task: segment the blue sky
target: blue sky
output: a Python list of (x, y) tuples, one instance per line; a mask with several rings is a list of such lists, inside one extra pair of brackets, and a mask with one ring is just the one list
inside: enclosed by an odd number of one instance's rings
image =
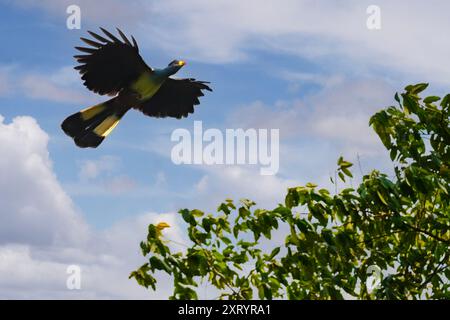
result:
[[(4, 160), (0, 164), (0, 173), (9, 179), (0, 183), (0, 202), (7, 203), (0, 215), (0, 235), (0, 252), (5, 258), (0, 267), (3, 271), (18, 263), (38, 263), (41, 267), (24, 269), (11, 279), (0, 279), (0, 297), (149, 297), (147, 293), (126, 280), (127, 273), (139, 265), (138, 242), (144, 236), (147, 223), (164, 218), (172, 221), (171, 237), (182, 240), (181, 223), (174, 213), (181, 208), (198, 208), (212, 211), (224, 198), (251, 198), (262, 206), (273, 206), (282, 201), (286, 187), (313, 181), (330, 188), (329, 176), (333, 175), (336, 159), (341, 155), (354, 162), (360, 157), (361, 170), (356, 166), (354, 185), (362, 174), (375, 167), (389, 173), (391, 168), (381, 144), (368, 126), (368, 118), (376, 111), (393, 103), (393, 95), (409, 83), (431, 82), (430, 94), (444, 94), (448, 88), (450, 76), (448, 61), (450, 46), (447, 33), (450, 24), (446, 16), (450, 5), (445, 1), (398, 1), (394, 2), (340, 1), (331, 3), (307, 1), (200, 1), (69, 1), (5, 1), (0, 1), (0, 35), (2, 42), (0, 57), (0, 147)], [(153, 67), (163, 67), (176, 58), (187, 59), (187, 65), (176, 75), (210, 81), (215, 92), (206, 94), (194, 114), (183, 120), (148, 118), (135, 111), (129, 112), (114, 131), (98, 149), (79, 149), (60, 129), (60, 123), (67, 116), (85, 107), (106, 99), (85, 89), (73, 68), (75, 48), (88, 30), (98, 30), (99, 25), (111, 29), (116, 26), (137, 39), (144, 60)], [(280, 170), (276, 176), (260, 176), (258, 166), (212, 166), (174, 165), (170, 158), (172, 131), (179, 127), (192, 131), (194, 120), (202, 120), (204, 128), (280, 129)], [(86, 272), (86, 289), (76, 293), (64, 289), (65, 266), (69, 263), (81, 264)], [(71, 4), (80, 5), (82, 15), (82, 30), (66, 29), (66, 7)], [(368, 30), (366, 9), (372, 3), (381, 8), (381, 30)], [(108, 265), (109, 258), (117, 264), (104, 280), (95, 280)], [(163, 297), (171, 287), (164, 287), (155, 297)], [(121, 278), (116, 287), (109, 283), (117, 277)], [(36, 238), (27, 235), (28, 230), (36, 234)], [(37, 247), (33, 244), (36, 239), (42, 243)], [(125, 286), (121, 294), (114, 291)]]

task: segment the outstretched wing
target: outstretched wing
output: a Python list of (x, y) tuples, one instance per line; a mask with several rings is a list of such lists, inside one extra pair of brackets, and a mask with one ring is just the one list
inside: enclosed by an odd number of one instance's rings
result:
[(135, 107), (146, 115), (154, 117), (171, 117), (178, 118), (187, 117), (189, 113), (194, 113), (194, 106), (199, 104), (199, 97), (204, 96), (202, 90), (212, 91), (210, 87), (206, 84), (210, 82), (198, 81), (194, 79), (178, 79), (168, 78), (152, 98)]
[(91, 36), (98, 41), (94, 41), (89, 39), (81, 38), (91, 48), (79, 47), (75, 48), (87, 54), (74, 56), (81, 65), (74, 68), (80, 72), (84, 81), (84, 85), (91, 91), (104, 95), (104, 94), (113, 95), (117, 93), (139, 77), (143, 72), (152, 70), (143, 60), (139, 53), (139, 48), (133, 36), (132, 38), (132, 44), (118, 28), (119, 34), (123, 41), (120, 40), (103, 28), (100, 28), (108, 38), (103, 37), (93, 32), (88, 31)]

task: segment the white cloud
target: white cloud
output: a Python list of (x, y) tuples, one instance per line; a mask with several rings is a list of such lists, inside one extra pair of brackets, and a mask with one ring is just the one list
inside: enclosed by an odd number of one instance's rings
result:
[[(262, 178), (254, 172), (249, 179), (235, 179), (233, 183), (229, 176), (223, 177), (220, 172), (217, 176), (206, 175), (196, 186), (199, 191), (205, 190), (224, 194), (228, 190), (236, 190), (250, 194), (250, 198), (256, 199), (274, 196), (271, 201), (282, 201), (286, 185), (304, 184), (308, 182), (318, 183), (322, 187), (334, 189), (328, 177), (334, 177), (337, 157), (342, 156), (354, 163), (353, 172), (356, 179), (351, 183), (356, 183), (367, 171), (375, 168), (390, 173), (391, 165), (387, 152), (369, 124), (370, 116), (379, 110), (393, 104), (393, 88), (386, 82), (374, 79), (343, 79), (335, 84), (326, 86), (317, 92), (305, 96), (302, 100), (280, 101), (272, 105), (256, 102), (238, 108), (226, 121), (228, 127), (257, 128), (273, 128), (280, 129), (280, 174), (276, 177), (277, 183), (260, 183)], [(207, 188), (212, 184), (225, 185), (224, 189), (211, 191)], [(222, 175), (227, 175), (228, 171), (224, 170)], [(245, 190), (247, 180), (249, 190)], [(291, 177), (287, 181), (282, 177)]]
[(243, 198), (247, 198), (256, 202), (258, 206), (270, 209), (276, 207), (278, 203), (282, 203), (288, 188), (302, 184), (300, 180), (290, 179), (274, 175), (270, 176), (264, 176), (260, 175), (259, 168), (248, 166), (227, 166), (214, 165), (210, 166), (202, 166), (200, 167), (203, 172), (202, 176), (196, 184), (194, 189), (189, 194), (189, 198), (185, 200), (184, 206), (206, 210), (213, 210), (227, 198), (237, 201)]
[(24, 93), (30, 98), (70, 104), (90, 104), (97, 100), (94, 94), (90, 94), (86, 89), (82, 88), (81, 82), (78, 75), (72, 67), (63, 67), (53, 72), (46, 74), (39, 72), (28, 72), (17, 76), (19, 84), (23, 90)]
[(381, 7), (382, 28), (378, 32), (366, 29), (366, 7), (372, 3), (364, 1), (349, 1), (345, 3), (319, 3), (308, 1), (289, 0), (281, 1), (205, 1), (197, 0), (180, 2), (173, 0), (153, 7), (158, 23), (152, 23), (153, 28), (160, 28), (160, 39), (162, 47), (168, 42), (178, 51), (188, 54), (196, 59), (220, 62), (237, 60), (254, 48), (273, 51), (282, 51), (311, 59), (323, 58), (322, 62), (332, 66), (339, 60), (338, 67), (349, 66), (352, 73), (382, 66), (420, 77), (448, 83), (448, 71), (443, 66), (447, 65), (450, 52), (446, 31), (450, 26), (450, 21), (445, 17), (450, 5), (445, 1), (437, 1), (432, 3), (399, 1), (380, 1), (376, 4)]
[(227, 127), (234, 128), (276, 129), (280, 129), (280, 140), (282, 141), (286, 138), (298, 135), (306, 123), (306, 121), (300, 121), (308, 115), (307, 105), (301, 100), (295, 100), (291, 101), (277, 101), (272, 107), (260, 101), (256, 101), (247, 105), (241, 105), (235, 112), (231, 113), (226, 123)]
[(314, 84), (319, 85), (322, 87), (329, 87), (337, 85), (344, 81), (344, 77), (340, 75), (333, 75), (335, 74), (326, 75), (315, 73), (296, 72), (291, 70), (284, 70), (279, 72), (278, 76), (286, 81), (290, 84), (288, 88), (290, 92), (298, 92), (302, 85), (310, 84)]
[(307, 125), (304, 132), (309, 132), (317, 135), (323, 138), (327, 141), (335, 141), (340, 143), (345, 152), (350, 149), (353, 150), (358, 150), (360, 154), (378, 155), (383, 149), (378, 137), (369, 125), (369, 119), (376, 112), (388, 106), (392, 105), (394, 89), (390, 85), (383, 81), (371, 79), (350, 80), (336, 86), (326, 88), (317, 94), (307, 99), (306, 105), (311, 105), (313, 109), (312, 113), (307, 118), (303, 120)]
[(67, 184), (65, 186), (67, 191), (72, 195), (98, 196), (99, 195), (117, 195), (127, 193), (131, 191), (135, 192), (138, 186), (136, 181), (127, 175), (120, 172), (122, 161), (118, 156), (104, 155), (97, 159), (79, 160), (79, 167), (80, 169), (78, 174), (79, 180), (73, 183)]
[(83, 97), (69, 89), (64, 89), (59, 87), (55, 84), (47, 80), (47, 78), (39, 75), (26, 75), (22, 80), (21, 84), (26, 93), (27, 96), (34, 99), (40, 99), (53, 101), (58, 102), (66, 102), (74, 103), (83, 102)]
[[(24, 1), (14, 2), (14, 5), (22, 8), (43, 9), (54, 15), (59, 17), (64, 16), (68, 17), (66, 10), (68, 6), (75, 4), (79, 6), (81, 10), (81, 26), (84, 27), (85, 21), (93, 21), (97, 23), (100, 21), (103, 23), (118, 24), (124, 24), (137, 21), (137, 20), (145, 18), (145, 12), (142, 11), (142, 7), (145, 3), (145, 1), (136, 1), (128, 3), (118, 0), (98, 0), (94, 2), (87, 0), (79, 0), (75, 1), (71, 0), (22, 0)], [(66, 27), (64, 23), (62, 27)]]
[(105, 189), (109, 191), (113, 194), (120, 194), (128, 192), (135, 189), (136, 187), (136, 183), (133, 179), (128, 176), (124, 175), (119, 175), (121, 176), (116, 176), (106, 180), (101, 183), (104, 184)]
[(29, 98), (70, 104), (85, 104), (89, 105), (94, 103), (100, 99), (83, 87), (79, 74), (73, 68), (73, 66), (64, 66), (54, 70), (45, 72), (41, 71), (25, 70), (17, 65), (0, 65), (0, 96), (14, 93), (24, 95)]
[(0, 116), (0, 176), (0, 196), (2, 205), (0, 219), (0, 243), (12, 242), (23, 243), (33, 243), (47, 245), (55, 243), (76, 243), (84, 241), (87, 235), (86, 226), (74, 209), (71, 200), (60, 186), (53, 172), (47, 149), (48, 135), (42, 131), (34, 119), (30, 117), (17, 117), (9, 124), (5, 124)]
[[(450, 4), (446, 1), (421, 2), (380, 0), (376, 3), (381, 9), (381, 29), (376, 31), (366, 28), (367, 15), (366, 10), (373, 2), (356, 0), (334, 3), (326, 2), (320, 3), (307, 0), (271, 0), (262, 2), (258, 0), (219, 0), (215, 1), (199, 0), (136, 1), (131, 3), (116, 1), (84, 1), (78, 1), (82, 11), (82, 21), (97, 25), (99, 21), (107, 21), (113, 26), (123, 26), (138, 35), (142, 47), (159, 46), (175, 56), (183, 56), (195, 60), (215, 63), (232, 62), (246, 58), (250, 50), (254, 49), (275, 52), (282, 52), (309, 59), (330, 69), (337, 69), (341, 72), (364, 73), (377, 70), (381, 67), (392, 70), (391, 74), (399, 72), (410, 81), (423, 80), (449, 84), (448, 59), (450, 52), (447, 31), (450, 27), (450, 20), (446, 18)], [(43, 1), (27, 0), (16, 4), (22, 7), (41, 8), (59, 17), (72, 2), (68, 0), (47, 0)]]
[[(183, 165), (186, 170), (197, 170), (200, 176), (192, 189), (185, 192), (180, 205), (185, 207), (214, 210), (218, 204), (228, 197), (235, 199), (246, 197), (254, 200), (263, 207), (272, 207), (283, 200), (288, 187), (314, 182), (322, 187), (335, 188), (330, 183), (329, 176), (334, 177), (337, 158), (342, 155), (355, 164), (354, 169), (355, 180), (361, 177), (358, 160), (363, 170), (376, 168), (390, 173), (390, 163), (387, 152), (369, 124), (369, 117), (379, 110), (392, 104), (394, 89), (385, 81), (370, 78), (362, 79), (342, 78), (342, 79), (300, 99), (289, 101), (278, 101), (271, 106), (259, 101), (246, 105), (239, 106), (229, 117), (222, 126), (228, 128), (280, 129), (280, 173), (275, 176), (264, 177), (260, 175), (257, 166), (247, 166), (207, 165), (195, 166)], [(173, 145), (168, 138), (159, 136), (147, 145), (147, 150), (169, 159)]]
[[(148, 224), (166, 220), (172, 227), (164, 230), (164, 235), (177, 243), (170, 243), (175, 249), (180, 250), (179, 243), (185, 242), (180, 235), (178, 216), (174, 214), (163, 214), (147, 213), (128, 218), (103, 231), (93, 231), (75, 210), (71, 200), (61, 187), (52, 169), (52, 165), (47, 148), (48, 136), (31, 117), (16, 117), (7, 125), (4, 120), (0, 115), (0, 177), (0, 202), (2, 206), (0, 214), (0, 298), (167, 298), (171, 289), (170, 279), (162, 277), (156, 293), (146, 291), (128, 278), (129, 273), (143, 264), (144, 260), (139, 251), (139, 242), (145, 238)], [(82, 290), (70, 290), (66, 289), (67, 267), (72, 264), (79, 265), (82, 271)]]
[(72, 67), (74, 66), (63, 66), (46, 76), (52, 83), (58, 84), (64, 86), (73, 86), (79, 84), (80, 84), (80, 76), (78, 72)]
[(357, 151), (361, 154), (378, 155), (382, 150), (380, 141), (368, 124), (370, 118), (375, 112), (392, 104), (394, 90), (390, 85), (383, 81), (371, 79), (343, 79), (336, 84), (327, 86), (312, 95), (305, 96), (302, 100), (284, 101), (277, 101), (273, 107), (260, 102), (256, 102), (239, 108), (235, 113), (231, 114), (227, 122), (230, 125), (246, 128), (275, 128), (280, 129), (281, 142), (295, 140), (304, 144), (309, 140), (321, 138), (323, 142), (330, 142), (339, 143), (345, 153), (350, 150)]
[(96, 160), (88, 159), (90, 160), (85, 160), (81, 161), (80, 166), (80, 170), (79, 175), (80, 179), (85, 180), (95, 179), (100, 175), (105, 173), (107, 174), (112, 172), (117, 169), (120, 165), (120, 159), (115, 156), (110, 156), (106, 155), (108, 156), (103, 156)]

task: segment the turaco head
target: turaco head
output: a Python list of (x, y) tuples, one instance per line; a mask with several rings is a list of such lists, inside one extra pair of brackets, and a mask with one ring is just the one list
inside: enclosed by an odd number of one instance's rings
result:
[(186, 64), (184, 60), (173, 60), (173, 61), (169, 63), (170, 64), (166, 67), (166, 71), (171, 75), (172, 75), (179, 71), (178, 70)]

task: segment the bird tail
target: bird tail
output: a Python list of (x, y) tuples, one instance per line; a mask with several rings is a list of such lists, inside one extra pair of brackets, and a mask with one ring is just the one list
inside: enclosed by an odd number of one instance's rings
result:
[(69, 136), (73, 138), (76, 145), (82, 148), (90, 147), (95, 148), (106, 138), (117, 125), (128, 109), (123, 107), (119, 102), (118, 98), (116, 97), (103, 103), (92, 106), (85, 109), (70, 116), (63, 121), (61, 125), (62, 130)]

